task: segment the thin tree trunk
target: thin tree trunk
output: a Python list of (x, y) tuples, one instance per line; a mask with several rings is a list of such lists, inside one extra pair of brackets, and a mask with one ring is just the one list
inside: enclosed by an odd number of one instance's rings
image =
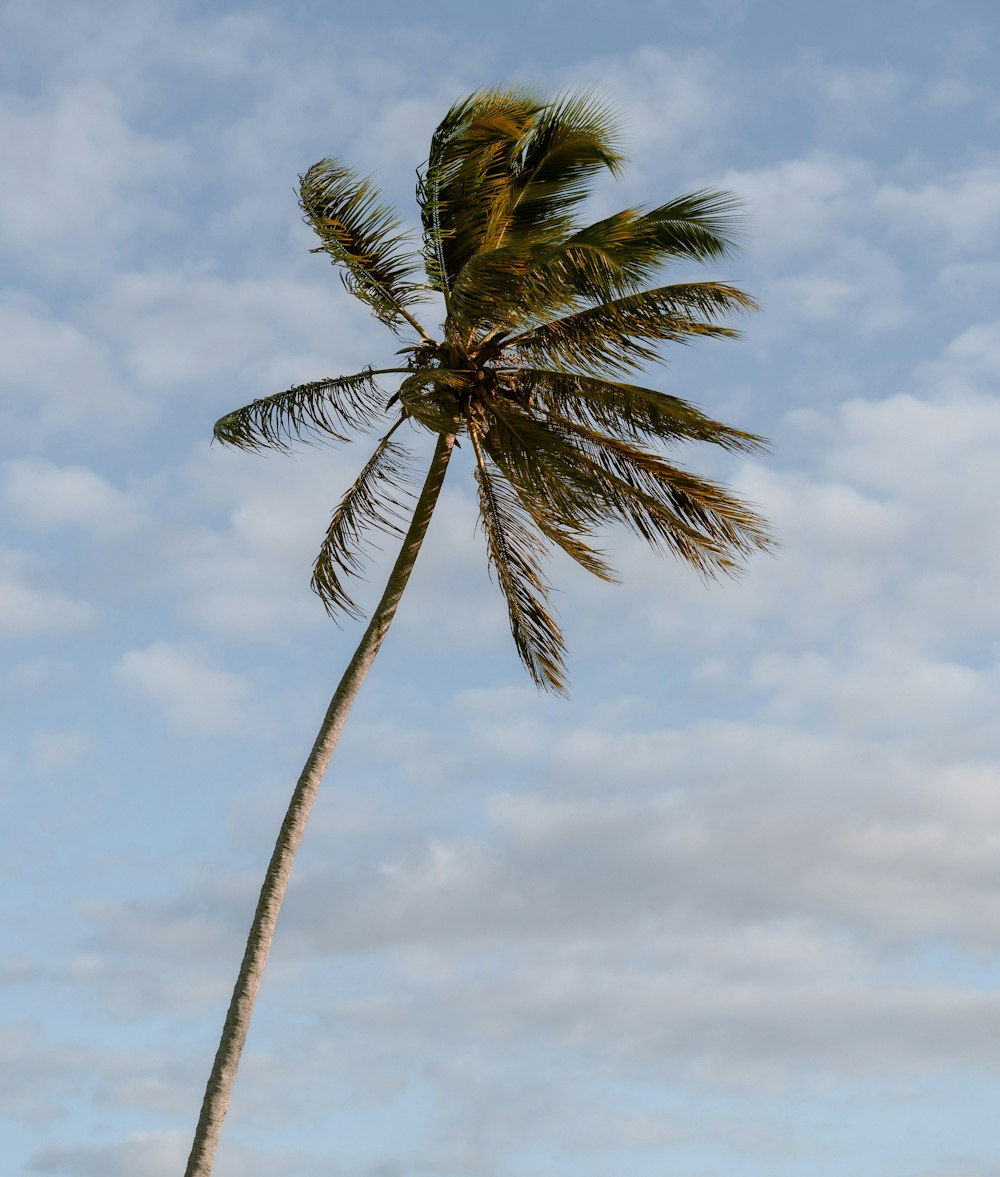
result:
[(406, 535), (382, 597), (327, 710), (318, 735), (295, 788), (267, 870), (201, 1110), (184, 1177), (210, 1177), (219, 1138), (280, 909), (296, 855), (317, 791), (356, 695), (384, 640), (422, 543), (441, 488), (453, 447), (454, 437), (440, 436)]

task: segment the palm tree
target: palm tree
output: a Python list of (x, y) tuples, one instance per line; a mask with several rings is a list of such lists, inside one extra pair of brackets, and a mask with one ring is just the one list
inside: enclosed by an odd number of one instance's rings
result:
[[(367, 181), (334, 159), (322, 160), (300, 177), (300, 207), (349, 290), (404, 342), (397, 365), (300, 385), (229, 413), (214, 426), (218, 441), (245, 449), (279, 448), (316, 437), (341, 441), (382, 421), (385, 433), (335, 511), (315, 563), (312, 584), (330, 615), (361, 615), (346, 586), (364, 568), (367, 538), (377, 529), (402, 536), (401, 547), (378, 605), (329, 707), (291, 799), (265, 879), (203, 1106), (185, 1177), (208, 1177), (276, 921), (308, 814), (351, 705), (383, 641), (421, 547), (454, 447), (466, 437), (473, 450), (480, 516), (490, 565), (505, 597), (516, 650), (539, 689), (565, 693), (564, 643), (550, 608), (541, 559), (555, 546), (603, 580), (617, 579), (593, 540), (596, 530), (616, 522), (708, 575), (733, 571), (739, 558), (770, 543), (762, 519), (723, 488), (668, 461), (659, 450), (679, 440), (709, 442), (737, 452), (760, 448), (763, 439), (708, 418), (686, 401), (620, 379), (631, 369), (656, 360), (661, 343), (736, 334), (717, 320), (756, 305), (743, 291), (717, 281), (649, 285), (668, 262), (722, 259), (732, 247), (735, 201), (723, 192), (699, 191), (645, 211), (634, 207), (582, 227), (574, 218), (594, 176), (606, 169), (617, 177), (623, 161), (607, 109), (584, 93), (547, 101), (525, 88), (478, 91), (452, 107), (436, 130), (417, 187), (423, 230), (422, 260), (410, 252), (398, 218)], [(415, 506), (407, 485), (409, 458), (401, 438), (403, 422), (437, 439)], [(444, 323), (437, 339), (414, 315), (427, 299), (443, 302)], [(382, 390), (382, 377), (394, 378), (392, 396)]]

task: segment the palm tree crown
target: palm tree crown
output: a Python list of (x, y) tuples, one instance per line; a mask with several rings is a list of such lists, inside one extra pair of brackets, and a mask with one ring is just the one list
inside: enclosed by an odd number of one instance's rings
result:
[[(617, 176), (623, 163), (608, 110), (585, 93), (547, 101), (525, 88), (482, 90), (455, 104), (435, 131), (417, 186), (423, 233), (422, 258), (411, 251), (400, 220), (369, 183), (335, 159), (321, 160), (300, 177), (301, 210), (350, 291), (405, 342), (398, 365), (299, 385), (226, 415), (214, 427), (219, 441), (245, 448), (278, 447), (318, 434), (338, 440), (382, 422), (389, 427), (334, 513), (315, 564), (312, 583), (330, 614), (359, 615), (346, 586), (363, 569), (366, 538), (373, 528), (401, 533), (408, 506), (408, 456), (397, 431), (405, 419), (445, 440), (468, 437), (474, 453), (480, 515), (492, 568), (505, 597), (517, 651), (539, 688), (565, 691), (564, 642), (550, 610), (542, 560), (553, 545), (604, 580), (617, 579), (592, 538), (601, 527), (620, 522), (657, 548), (674, 553), (707, 575), (735, 569), (739, 558), (770, 543), (759, 515), (718, 485), (670, 463), (659, 450), (677, 440), (706, 441), (737, 452), (760, 448), (763, 439), (709, 418), (685, 401), (621, 379), (657, 357), (659, 344), (736, 333), (718, 319), (756, 307), (752, 299), (732, 285), (714, 281), (653, 284), (671, 262), (720, 260), (732, 250), (736, 203), (728, 194), (701, 190), (650, 209), (631, 208), (583, 226), (575, 214), (602, 168)], [(431, 297), (444, 301), (444, 321), (437, 339), (420, 324), (414, 311)], [(398, 377), (391, 396), (378, 381)]]

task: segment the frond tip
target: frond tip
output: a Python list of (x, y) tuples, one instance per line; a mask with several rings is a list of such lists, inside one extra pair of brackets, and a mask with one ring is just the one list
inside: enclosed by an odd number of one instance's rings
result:
[(538, 688), (558, 694), (566, 694), (565, 649), (562, 635), (548, 607), (549, 587), (541, 572), (539, 561), (545, 552), (545, 548), (511, 487), (499, 472), (490, 467), (473, 435), (477, 459), (476, 476), (479, 493), (480, 521), (487, 543), (489, 561), (507, 603), (511, 632), (519, 655)]

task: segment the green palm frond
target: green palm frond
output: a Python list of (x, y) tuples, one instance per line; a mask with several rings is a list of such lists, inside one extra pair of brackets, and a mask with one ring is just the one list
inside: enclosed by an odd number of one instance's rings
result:
[(703, 414), (687, 401), (649, 388), (573, 373), (524, 368), (511, 374), (523, 398), (529, 397), (540, 412), (572, 421), (583, 426), (603, 431), (619, 431), (638, 441), (675, 442), (679, 439), (712, 443), (732, 452), (752, 452), (767, 449), (765, 438), (723, 424)]
[[(647, 211), (637, 208), (625, 209), (582, 228), (551, 248), (553, 264), (564, 266), (571, 275), (577, 255), (582, 266), (581, 288), (590, 293), (595, 276), (603, 279), (602, 270), (609, 275), (619, 274), (618, 282), (607, 288), (600, 279), (591, 297), (605, 299), (605, 290), (627, 294), (640, 283), (649, 280), (661, 268), (679, 260), (697, 261), (720, 260), (731, 255), (737, 247), (742, 223), (740, 202), (733, 194), (723, 191), (699, 190)], [(594, 253), (601, 258), (604, 266), (592, 273), (593, 259), (588, 257)]]
[(583, 306), (580, 296), (567, 284), (559, 281), (553, 274), (539, 272), (539, 267), (549, 248), (545, 243), (531, 244), (523, 241), (515, 245), (509, 245), (471, 257), (463, 267), (454, 284), (449, 301), (449, 326), (458, 334), (473, 336), (501, 328), (509, 333), (534, 326), (552, 315)]
[(463, 319), (510, 327), (535, 325), (556, 314), (594, 302), (602, 303), (637, 292), (666, 265), (678, 260), (702, 261), (727, 256), (736, 248), (740, 223), (738, 201), (731, 194), (706, 190), (690, 194), (651, 210), (627, 209), (563, 236), (539, 234), (537, 239), (528, 235), (514, 246), (479, 255), (470, 260), (457, 291), (457, 308)]
[(411, 251), (407, 234), (398, 232), (403, 223), (392, 208), (383, 202), (369, 179), (361, 177), (337, 161), (329, 158), (318, 162), (300, 177), (300, 203), (305, 219), (324, 243), (313, 252), (326, 252), (341, 269), (341, 277), (348, 291), (371, 306), (379, 320), (395, 329), (406, 322), (422, 335), (427, 335), (406, 308), (426, 297), (426, 287), (411, 280), (418, 271), (418, 259)]
[(773, 544), (765, 522), (758, 514), (719, 485), (666, 462), (662, 457), (622, 440), (564, 419), (552, 423), (564, 432), (565, 439), (577, 447), (586, 470), (594, 477), (595, 491), (609, 510), (609, 516), (623, 523), (652, 546), (676, 554), (706, 575), (734, 571), (733, 555), (747, 555), (756, 550), (768, 550)]
[(248, 450), (271, 448), (288, 450), (292, 442), (307, 441), (306, 434), (319, 434), (339, 442), (347, 442), (349, 437), (345, 430), (353, 432), (367, 430), (383, 414), (386, 396), (375, 382), (374, 376), (402, 371), (398, 369), (366, 370), (356, 374), (306, 383), (257, 400), (220, 418), (214, 428), (214, 438), (225, 444)]
[(541, 245), (572, 230), (571, 212), (588, 195), (590, 178), (605, 167), (616, 174), (623, 159), (615, 148), (616, 133), (607, 108), (587, 95), (569, 95), (546, 104), (529, 90), (484, 91), (453, 107), (433, 137), (430, 156), (417, 184), (425, 232), (425, 262), (432, 286), (444, 291), (451, 311), (451, 291), (468, 262), (482, 253), (493, 253), (513, 240), (522, 251), (525, 246)]
[(372, 544), (370, 533), (375, 531), (402, 536), (406, 509), (413, 496), (406, 485), (409, 479), (408, 454), (404, 447), (390, 439), (401, 422), (401, 418), (382, 439), (371, 457), (334, 512), (321, 548), (314, 564), (311, 585), (332, 618), (341, 613), (357, 618), (363, 613), (344, 588), (345, 579), (363, 576), (367, 554)]
[(756, 309), (754, 301), (737, 288), (720, 282), (674, 284), (644, 291), (601, 304), (560, 319), (553, 320), (505, 341), (506, 346), (515, 346), (528, 359), (568, 365), (591, 374), (623, 372), (658, 358), (658, 352), (641, 341), (687, 343), (693, 336), (736, 337), (739, 332), (712, 321), (715, 316)]
[(549, 609), (549, 587), (540, 570), (539, 562), (545, 553), (544, 545), (538, 538), (510, 486), (487, 462), (473, 432), (477, 461), (476, 470), (481, 524), (486, 539), (489, 561), (507, 603), (511, 631), (519, 656), (539, 688), (562, 694), (566, 693), (565, 648), (561, 633)]
[(745, 225), (742, 202), (733, 194), (725, 191), (703, 189), (685, 195), (639, 215), (636, 221), (637, 235), (648, 235), (660, 255), (661, 264), (680, 259), (696, 261), (721, 260), (730, 256), (738, 249)]
[(605, 520), (605, 513), (594, 495), (594, 480), (575, 449), (561, 432), (531, 412), (524, 411), (513, 404), (496, 400), (490, 407), (488, 418), (489, 429), (481, 432), (481, 447), (513, 486), (522, 502), (535, 505), (548, 516), (559, 519), (562, 529), (579, 536), (587, 536)]
[(771, 546), (765, 523), (752, 509), (711, 481), (697, 477), (646, 450), (573, 421), (550, 415), (543, 423), (514, 404), (495, 405), (484, 446), (523, 498), (547, 500), (573, 530), (584, 535), (606, 524), (621, 523), (659, 550), (673, 552), (707, 575), (735, 568), (733, 557)]

